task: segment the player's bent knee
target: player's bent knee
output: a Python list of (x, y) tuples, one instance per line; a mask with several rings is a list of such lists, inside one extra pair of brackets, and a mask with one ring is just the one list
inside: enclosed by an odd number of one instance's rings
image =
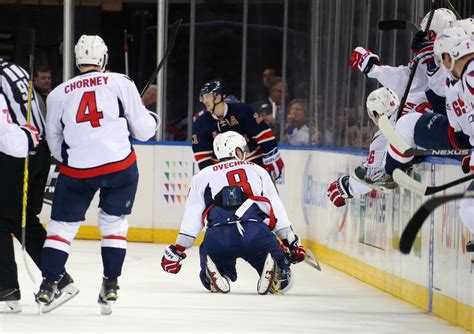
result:
[(81, 222), (66, 222), (51, 220), (46, 227), (47, 237), (43, 247), (53, 248), (69, 253), (70, 244), (75, 237), (78, 231)]
[(127, 216), (113, 216), (106, 213), (101, 209), (99, 212), (99, 228), (102, 238), (102, 247), (126, 248), (126, 238), (128, 230), (128, 225)]
[(460, 201), (460, 216), (463, 223), (471, 232), (472, 233), (474, 233), (474, 199), (464, 199)]

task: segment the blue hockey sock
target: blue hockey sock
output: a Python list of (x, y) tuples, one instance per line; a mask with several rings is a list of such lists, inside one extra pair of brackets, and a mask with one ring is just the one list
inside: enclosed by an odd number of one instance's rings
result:
[(65, 265), (68, 258), (69, 253), (54, 248), (44, 247), (42, 253), (42, 276), (45, 278), (51, 279), (54, 281), (59, 281), (60, 277), (65, 271)]
[(126, 249), (122, 248), (108, 247), (101, 247), (102, 258), (104, 270), (104, 277), (111, 278), (115, 278), (120, 276), (126, 253)]

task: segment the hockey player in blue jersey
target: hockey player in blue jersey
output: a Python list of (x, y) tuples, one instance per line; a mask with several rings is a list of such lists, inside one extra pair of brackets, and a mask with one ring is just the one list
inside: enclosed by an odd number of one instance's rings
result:
[(225, 103), (226, 94), (222, 82), (215, 80), (207, 83), (203, 86), (200, 92), (200, 100), (205, 106), (208, 112), (203, 114), (197, 118), (193, 126), (192, 146), (195, 159), (201, 170), (208, 166), (212, 165), (216, 160), (213, 154), (213, 140), (219, 134), (230, 130), (237, 132), (245, 137), (250, 151), (246, 159), (247, 161), (251, 161), (265, 168), (272, 176), (275, 181), (281, 176), (284, 165), (280, 155), (275, 137), (272, 131), (255, 113), (249, 105), (242, 103)]
[[(233, 131), (228, 131), (217, 136), (213, 142), (215, 156), (220, 160), (217, 164), (206, 167), (193, 177), (179, 234), (175, 244), (167, 247), (161, 263), (163, 269), (170, 273), (178, 273), (181, 268), (181, 261), (186, 258), (185, 250), (193, 245), (203, 228), (207, 226), (205, 237), (200, 249), (200, 260), (201, 266), (200, 279), (205, 288), (213, 292), (226, 293), (230, 291), (229, 280), (233, 281), (237, 280), (236, 258), (244, 258), (260, 275), (256, 290), (261, 294), (286, 292), (290, 288), (291, 276), (290, 263), (297, 263), (305, 260), (306, 252), (298, 236), (294, 234), (284, 206), (268, 173), (261, 167), (245, 159), (248, 148), (244, 137)], [(284, 243), (280, 247), (276, 235)]]

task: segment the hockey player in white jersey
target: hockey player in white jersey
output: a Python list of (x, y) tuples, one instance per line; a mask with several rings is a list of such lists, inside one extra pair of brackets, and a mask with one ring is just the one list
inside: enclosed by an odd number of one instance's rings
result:
[[(357, 167), (353, 176), (348, 175), (344, 175), (340, 177), (335, 181), (329, 184), (327, 191), (327, 195), (329, 199), (337, 208), (346, 205), (346, 199), (360, 196), (371, 192), (375, 186), (366, 183), (373, 183), (376, 179), (378, 184), (383, 184), (385, 188), (392, 188), (396, 186), (391, 178), (387, 176), (384, 169), (385, 159), (387, 152), (386, 150), (388, 142), (379, 129), (373, 136), (369, 149), (369, 155), (366, 160), (361, 166)], [(366, 103), (367, 111), (369, 116), (376, 125), (380, 116), (387, 114), (390, 120), (394, 120), (396, 116), (399, 105), (399, 100), (395, 93), (390, 89), (385, 87), (381, 87), (373, 91), (368, 95)]]
[(57, 282), (67, 260), (70, 247), (95, 193), (100, 190), (100, 197), (98, 223), (102, 239), (103, 280), (98, 299), (102, 314), (111, 314), (111, 303), (117, 299), (117, 279), (121, 274), (122, 266), (125, 258), (128, 226), (127, 215), (131, 213), (138, 182), (138, 172), (135, 152), (131, 143), (130, 136), (139, 140), (147, 140), (154, 135), (157, 128), (157, 119), (143, 105), (136, 87), (127, 76), (117, 73), (103, 73), (108, 58), (107, 47), (100, 36), (81, 35), (75, 47), (76, 65), (82, 73), (58, 86), (48, 95), (46, 133), (49, 147), (53, 155), (61, 164), (52, 205), (51, 219), (47, 226), (47, 238), (44, 245), (42, 271), (43, 281), (35, 298), (39, 305), (48, 304), (54, 300), (57, 290)]
[[(193, 245), (203, 228), (207, 227), (203, 243), (200, 247), (200, 261), (201, 265), (200, 278), (205, 288), (213, 292), (226, 293), (230, 291), (229, 280), (233, 281), (237, 280), (236, 259), (240, 257), (247, 261), (260, 275), (256, 290), (261, 294), (286, 292), (290, 288), (291, 278), (290, 263), (302, 262), (307, 254), (300, 239), (292, 230), (290, 221), (270, 176), (265, 169), (244, 159), (248, 151), (246, 139), (235, 131), (228, 131), (217, 135), (213, 143), (214, 152), (219, 161), (216, 165), (206, 167), (193, 177), (180, 231), (175, 244), (167, 247), (161, 262), (162, 268), (169, 273), (178, 273), (181, 268), (181, 261), (186, 258), (185, 250)], [(275, 235), (283, 242), (281, 247)]]
[[(412, 43), (412, 49), (415, 53), (414, 60), (418, 61), (418, 66), (405, 104), (402, 112), (407, 113), (414, 111), (421, 113), (433, 111), (444, 114), (444, 100), (439, 97), (444, 97), (443, 81), (438, 79), (438, 67), (433, 56), (433, 42), (436, 36), (445, 28), (452, 25), (456, 20), (454, 13), (446, 8), (436, 9), (430, 25), (427, 39), (423, 34), (428, 21), (429, 12), (421, 22), (421, 31), (418, 32)], [(380, 62), (379, 57), (368, 49), (359, 46), (352, 52), (349, 64), (353, 69), (358, 69), (369, 77), (376, 79), (384, 86), (390, 88), (396, 93), (400, 99), (403, 95), (408, 82), (413, 62), (407, 65), (401, 65), (397, 67), (386, 65)], [(429, 96), (430, 100), (426, 97)]]
[[(435, 54), (439, 59), (442, 64), (449, 72), (455, 82), (450, 88), (453, 93), (455, 99), (452, 104), (452, 115), (451, 119), (457, 123), (462, 132), (469, 137), (471, 148), (474, 144), (474, 25), (466, 26), (460, 25), (450, 28), (445, 29), (441, 35), (435, 40), (434, 50)], [(462, 222), (474, 233), (474, 199), (464, 199), (460, 201), (460, 214)], [(474, 174), (474, 159), (471, 152), (468, 163), (470, 172)], [(474, 253), (474, 240), (467, 242), (466, 250)], [(474, 191), (474, 181), (468, 186), (467, 191)]]
[(39, 145), (39, 131), (32, 125), (18, 126), (11, 121), (7, 104), (4, 95), (0, 93), (0, 151), (8, 155), (19, 158), (23, 158), (27, 156), (29, 151), (31, 151)]

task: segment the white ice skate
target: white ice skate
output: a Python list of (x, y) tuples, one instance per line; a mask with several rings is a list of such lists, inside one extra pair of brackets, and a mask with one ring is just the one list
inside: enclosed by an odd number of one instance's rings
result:
[(206, 266), (206, 274), (209, 279), (211, 282), (211, 291), (213, 292), (228, 293), (230, 290), (230, 285), (228, 280), (227, 277), (222, 276), (218, 270), (216, 265), (215, 264), (208, 255), (207, 257)]
[(61, 290), (60, 291), (60, 295), (56, 297), (55, 298), (50, 304), (45, 304), (42, 308), (42, 313), (47, 313), (52, 311), (64, 304), (73, 298), (79, 293), (79, 289), (76, 287), (71, 283), (65, 287)]
[(268, 253), (266, 258), (260, 278), (257, 284), (257, 290), (259, 294), (263, 295), (267, 294), (272, 286), (273, 281), (276, 273), (276, 264), (270, 253)]
[(0, 289), (0, 313), (18, 313), (22, 311), (21, 305), (19, 301), (21, 297), (20, 290), (16, 288), (10, 288), (6, 289)]
[(98, 302), (100, 306), (100, 311), (102, 315), (108, 315), (112, 314), (112, 306), (118, 298), (117, 290), (120, 288), (117, 284), (117, 278), (103, 278), (103, 281), (99, 295)]

